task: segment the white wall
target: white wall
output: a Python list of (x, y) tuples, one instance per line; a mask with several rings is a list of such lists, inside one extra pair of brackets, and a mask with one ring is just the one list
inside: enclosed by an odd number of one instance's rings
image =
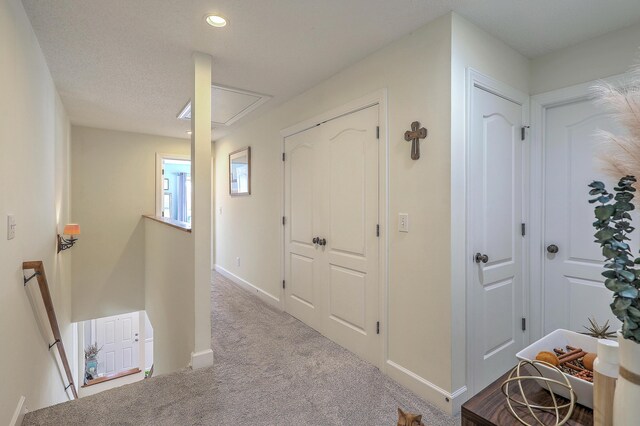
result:
[[(55, 350), (49, 352), (40, 328), (49, 324), (38, 324), (23, 285), (22, 261), (43, 259), (58, 320), (68, 355), (73, 357), (73, 335), (70, 320), (70, 252), (56, 253), (56, 234), (69, 220), (69, 123), (37, 41), (20, 1), (6, 0), (0, 3), (0, 137), (0, 299), (0, 338), (3, 348), (0, 358), (0, 424), (8, 424), (21, 395), (26, 396), (26, 404), (30, 411), (67, 400), (62, 379), (54, 358)], [(8, 241), (5, 234), (6, 216), (14, 213), (17, 223), (16, 239)], [(34, 280), (29, 285), (37, 285)]]
[(610, 76), (625, 73), (632, 66), (640, 63), (640, 23), (620, 30), (536, 58), (531, 61), (531, 94), (538, 94), (553, 90)]
[[(454, 391), (463, 392), (467, 384), (466, 375), (466, 286), (465, 267), (470, 265), (466, 253), (466, 104), (467, 70), (471, 68), (526, 94), (529, 92), (529, 60), (501, 41), (491, 36), (457, 14), (452, 14), (451, 103), (451, 220), (453, 224), (451, 236), (451, 295), (452, 307), (452, 386)], [(468, 395), (462, 394), (458, 402), (463, 401)]]
[[(452, 408), (445, 398), (451, 389), (450, 258), (450, 70), (451, 16), (444, 16), (368, 57), (215, 143), (216, 203), (216, 264), (276, 298), (281, 299), (281, 272), (282, 256), (279, 243), (282, 237), (283, 171), (281, 130), (383, 88), (388, 88), (389, 168), (389, 324), (382, 318), (382, 328), (389, 340), (388, 373), (407, 386), (446, 409)], [(230, 198), (228, 191), (228, 153), (247, 145), (252, 147), (252, 196)], [(421, 143), (421, 160), (410, 160), (410, 143), (404, 141), (403, 136), (413, 120), (419, 120), (429, 131), (429, 137)], [(398, 212), (409, 213), (411, 222), (411, 233), (396, 233)], [(236, 257), (241, 257), (241, 267), (236, 267)]]
[(153, 343), (154, 375), (160, 375), (187, 367), (191, 360), (191, 353), (194, 349), (195, 341), (195, 281), (194, 246), (192, 233), (177, 229), (150, 219), (145, 219), (143, 224), (145, 233), (144, 250), (144, 263), (146, 280), (145, 293), (146, 312), (153, 327)]
[(155, 175), (156, 153), (190, 155), (190, 145), (189, 140), (73, 126), (72, 131), (72, 177), (73, 199), (72, 208), (73, 220), (81, 225), (81, 239), (72, 250), (73, 262), (73, 320), (78, 321), (104, 317), (145, 309), (144, 277), (145, 241), (142, 214), (155, 214)]

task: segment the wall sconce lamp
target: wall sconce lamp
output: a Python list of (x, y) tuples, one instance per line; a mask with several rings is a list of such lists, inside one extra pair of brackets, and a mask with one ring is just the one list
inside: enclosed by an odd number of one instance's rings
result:
[(58, 253), (64, 250), (71, 248), (78, 240), (75, 236), (80, 234), (80, 226), (77, 224), (68, 224), (64, 226), (63, 235), (67, 235), (71, 238), (67, 239), (60, 234), (58, 234)]

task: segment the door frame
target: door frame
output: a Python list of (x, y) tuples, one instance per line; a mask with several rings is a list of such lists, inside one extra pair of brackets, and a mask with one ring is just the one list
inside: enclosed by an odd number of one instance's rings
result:
[(158, 217), (162, 217), (162, 198), (164, 193), (163, 186), (163, 181), (162, 166), (164, 160), (174, 160), (191, 161), (191, 156), (187, 154), (174, 154), (162, 153), (156, 152), (155, 183), (155, 215)]
[(608, 77), (562, 88), (539, 94), (531, 97), (531, 132), (530, 155), (530, 199), (541, 201), (537, 203), (530, 203), (529, 218), (529, 248), (530, 268), (529, 279), (531, 284), (530, 289), (530, 340), (534, 341), (543, 337), (545, 304), (543, 281), (545, 274), (545, 184), (545, 139), (546, 127), (545, 118), (547, 109), (576, 102), (587, 100), (592, 97), (591, 88), (600, 81), (613, 85), (620, 85), (629, 74), (620, 74)]
[[(463, 262), (464, 275), (466, 306), (466, 318), (464, 322), (466, 351), (466, 365), (467, 399), (480, 391), (473, 375), (474, 363), (477, 345), (477, 340), (472, 332), (473, 324), (477, 321), (478, 312), (472, 298), (473, 274), (474, 268), (472, 262), (474, 250), (470, 236), (470, 230), (471, 204), (469, 200), (470, 160), (468, 155), (471, 141), (471, 115), (474, 99), (473, 90), (476, 87), (522, 106), (522, 125), (527, 126), (529, 122), (529, 95), (493, 78), (479, 72), (472, 68), (467, 68), (466, 86), (464, 166), (464, 191), (465, 206), (463, 210), (465, 214), (463, 227), (452, 226), (452, 239), (464, 237), (465, 243), (465, 258), (461, 259), (452, 254), (452, 261)], [(522, 147), (522, 223), (528, 223), (529, 191), (529, 172), (528, 167), (529, 151), (528, 142), (529, 138), (526, 134)], [(523, 316), (529, 317), (528, 307), (529, 301), (528, 249), (527, 238), (522, 238), (522, 266), (521, 273), (523, 289)], [(525, 345), (530, 342), (528, 326), (524, 338)], [(453, 297), (456, 295), (455, 278), (452, 282)], [(452, 329), (454, 333), (459, 330), (455, 330), (455, 322), (452, 322)]]
[[(388, 237), (389, 226), (388, 219), (389, 193), (388, 189), (389, 175), (389, 162), (387, 89), (383, 88), (374, 92), (279, 131), (282, 138), (282, 153), (285, 153), (285, 139), (296, 134), (328, 121), (377, 105), (379, 109), (378, 114), (379, 137), (378, 148), (378, 210), (380, 230), (378, 249), (379, 299), (380, 336), (383, 340), (382, 349), (377, 367), (384, 372), (388, 355), (388, 296)], [(281, 275), (283, 282), (285, 275), (285, 231), (283, 225), (280, 240), (281, 266)], [(282, 185), (282, 202), (281, 209), (283, 219), (286, 215), (285, 206), (285, 164), (283, 160), (281, 169)], [(284, 289), (281, 285), (279, 294), (281, 310), (286, 311)]]

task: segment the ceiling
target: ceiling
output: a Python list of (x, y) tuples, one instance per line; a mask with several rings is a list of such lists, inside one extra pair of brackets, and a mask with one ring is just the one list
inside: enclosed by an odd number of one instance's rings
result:
[[(362, 58), (453, 9), (530, 58), (538, 56), (640, 21), (640, 1), (636, 0), (320, 0), (119, 0), (22, 0), (45, 55), (56, 85), (73, 124), (185, 138), (189, 123), (175, 117), (189, 99), (193, 75), (191, 57), (193, 51), (209, 52), (214, 58), (212, 81), (216, 84), (271, 95), (272, 99), (230, 126), (214, 130), (214, 139), (220, 138), (237, 126), (317, 84)], [(210, 28), (202, 18), (209, 13), (219, 13), (230, 21), (224, 29)]]

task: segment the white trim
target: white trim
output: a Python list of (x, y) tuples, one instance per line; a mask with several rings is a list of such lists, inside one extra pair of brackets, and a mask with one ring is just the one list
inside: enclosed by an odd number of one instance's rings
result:
[(387, 359), (386, 363), (387, 367), (387, 374), (393, 379), (402, 384), (417, 395), (439, 407), (441, 409), (450, 414), (455, 413), (455, 406), (458, 405), (458, 411), (463, 401), (461, 397), (467, 392), (466, 385), (452, 392), (447, 391), (397, 363)]
[[(381, 89), (377, 91), (362, 97), (343, 105), (309, 119), (296, 124), (280, 131), (281, 136), (285, 138), (301, 132), (322, 123), (369, 107), (377, 104), (382, 105), (383, 101), (386, 104), (387, 94), (387, 89)], [(386, 105), (384, 109), (386, 114)]]
[[(389, 334), (385, 331), (389, 330), (388, 301), (388, 275), (389, 213), (389, 146), (388, 123), (388, 96), (386, 87), (330, 110), (280, 131), (282, 138), (282, 152), (285, 152), (285, 138), (311, 128), (317, 125), (373, 106), (378, 105), (379, 144), (378, 149), (378, 219), (380, 227), (378, 260), (379, 268), (380, 295), (379, 300), (380, 335), (383, 340), (381, 353), (377, 365), (381, 371), (386, 372), (386, 362), (388, 355)], [(285, 280), (285, 258), (284, 254), (285, 246), (285, 231), (283, 225), (280, 251), (281, 255), (281, 275)], [(285, 204), (285, 166), (283, 161), (282, 170), (282, 216), (286, 217)], [(281, 286), (280, 293), (281, 309), (286, 310), (284, 290)]]
[[(462, 191), (458, 188), (452, 188), (454, 194), (456, 191), (464, 193), (464, 201), (461, 206), (462, 197), (452, 198), (452, 224), (459, 225), (463, 222), (464, 226), (452, 226), (452, 240), (455, 236), (455, 247), (459, 247), (464, 239), (464, 259), (460, 256), (455, 256), (452, 251), (452, 294), (459, 293), (462, 289), (457, 287), (463, 284), (466, 303), (466, 321), (452, 321), (453, 336), (461, 332), (460, 328), (464, 327), (464, 331), (466, 351), (466, 379), (468, 391), (466, 397), (471, 397), (480, 390), (471, 372), (475, 369), (473, 354), (478, 339), (474, 336), (470, 335), (471, 323), (476, 320), (477, 314), (471, 293), (472, 274), (473, 268), (469, 267), (473, 249), (471, 240), (468, 236), (468, 222), (471, 207), (468, 201), (469, 176), (468, 171), (469, 166), (470, 122), (474, 87), (480, 88), (522, 106), (522, 125), (526, 126), (529, 121), (529, 95), (481, 73), (471, 68), (467, 68), (466, 78), (464, 133), (464, 147), (459, 147), (454, 153), (465, 158), (463, 162), (452, 162), (452, 175), (454, 171), (453, 165), (458, 163), (455, 172), (460, 172), (460, 165), (464, 164), (464, 187)], [(529, 179), (527, 166), (529, 155), (527, 143), (523, 140), (522, 155), (522, 222), (527, 223), (528, 184)], [(527, 271), (528, 266), (528, 251), (525, 237), (522, 243), (522, 256), (523, 316), (529, 317), (529, 283)], [(524, 344), (529, 343), (529, 332), (525, 331)], [(464, 273), (464, 280), (460, 280), (462, 273)], [(459, 315), (459, 311), (455, 311), (453, 315)], [(462, 228), (457, 230), (454, 236), (454, 231), (457, 227)], [(464, 213), (464, 222), (460, 219)]]
[(230, 280), (241, 288), (248, 291), (253, 294), (257, 295), (261, 299), (271, 305), (281, 310), (284, 308), (281, 305), (281, 300), (277, 297), (263, 290), (257, 286), (241, 278), (234, 274), (217, 264), (213, 266), (216, 271)]
[(155, 186), (155, 215), (161, 218), (162, 214), (162, 204), (161, 200), (164, 192), (163, 187), (162, 162), (167, 159), (178, 160), (191, 161), (191, 155), (179, 154), (156, 153), (156, 163)]
[[(213, 366), (214, 359), (213, 357), (213, 353), (212, 349), (207, 349), (205, 350), (191, 353), (191, 366), (193, 370), (209, 367)], [(144, 365), (142, 371), (144, 374)]]
[(529, 208), (530, 232), (529, 246), (530, 268), (529, 272), (530, 290), (530, 332), (531, 340), (536, 340), (543, 337), (545, 308), (544, 303), (544, 287), (543, 282), (545, 274), (544, 252), (545, 230), (545, 221), (544, 217), (545, 203), (544, 183), (545, 177), (545, 143), (544, 138), (546, 126), (545, 119), (547, 109), (558, 106), (583, 101), (591, 98), (591, 89), (597, 82), (603, 82), (614, 85), (621, 85), (628, 76), (627, 74), (620, 74), (601, 79), (575, 85), (532, 96), (531, 101), (531, 118), (530, 169), (531, 173), (530, 200), (539, 200), (539, 203), (530, 203)]
[(8, 426), (20, 426), (22, 423), (25, 415), (27, 411), (26, 408), (26, 396), (21, 396), (18, 403), (11, 420)]

